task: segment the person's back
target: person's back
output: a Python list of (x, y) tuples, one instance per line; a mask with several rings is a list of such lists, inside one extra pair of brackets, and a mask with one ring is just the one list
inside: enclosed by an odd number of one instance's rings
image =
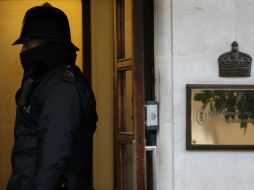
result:
[[(94, 96), (92, 90), (79, 69), (75, 64), (76, 54), (77, 48), (71, 43), (70, 39), (63, 41), (58, 41), (51, 38), (40, 36), (39, 40), (33, 36), (28, 36), (32, 30), (23, 30), (20, 38), (14, 44), (23, 44), (23, 48), (20, 55), (22, 65), (24, 69), (24, 75), (21, 88), (16, 95), (17, 109), (14, 135), (15, 139), (12, 154), (12, 174), (8, 185), (7, 190), (55, 190), (59, 189), (76, 190), (92, 190), (92, 150), (93, 134), (96, 128), (97, 115), (95, 109), (96, 105)], [(64, 14), (58, 9), (48, 6), (39, 6), (30, 9), (30, 16), (39, 15), (38, 12), (49, 11), (53, 16), (57, 11), (57, 15)], [(24, 21), (29, 17), (29, 10)]]

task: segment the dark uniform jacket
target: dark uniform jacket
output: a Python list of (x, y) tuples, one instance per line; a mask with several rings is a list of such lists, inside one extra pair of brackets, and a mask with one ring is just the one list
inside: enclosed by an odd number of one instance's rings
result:
[(15, 137), (12, 154), (12, 174), (10, 178), (7, 190), (58, 190), (62, 189), (73, 190), (92, 190), (92, 148), (93, 134), (96, 128), (97, 115), (95, 108), (95, 99), (92, 91), (87, 83), (78, 67), (73, 64), (73, 62), (67, 59), (60, 62), (45, 70), (33, 78), (24, 78), (22, 88), (18, 91), (16, 96), (17, 106), (14, 137)]

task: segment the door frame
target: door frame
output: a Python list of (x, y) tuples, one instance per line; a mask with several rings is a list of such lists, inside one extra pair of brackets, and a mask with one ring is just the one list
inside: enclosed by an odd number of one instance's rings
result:
[(144, 23), (143, 14), (143, 5), (145, 0), (133, 0), (133, 35), (133, 50), (133, 75), (134, 109), (134, 128), (136, 144), (136, 156), (135, 160), (136, 164), (136, 190), (146, 190), (146, 173), (145, 146), (145, 130), (144, 123), (145, 119), (144, 112), (144, 102), (145, 98), (144, 87), (145, 83), (144, 82), (144, 31), (143, 27)]
[(92, 52), (91, 47), (92, 49), (91, 42), (91, 0), (82, 0), (82, 28), (83, 34), (82, 32), (83, 38), (83, 53), (82, 51), (83, 57), (83, 72), (89, 84), (91, 85), (92, 81), (92, 62), (91, 58), (92, 56)]

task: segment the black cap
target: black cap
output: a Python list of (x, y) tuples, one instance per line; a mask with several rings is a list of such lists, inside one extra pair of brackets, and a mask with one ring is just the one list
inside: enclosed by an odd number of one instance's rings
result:
[(22, 44), (26, 41), (30, 39), (46, 39), (48, 40), (57, 42), (62, 43), (71, 47), (75, 50), (78, 51), (79, 49), (72, 43), (71, 39), (69, 22), (67, 17), (65, 13), (61, 10), (52, 6), (48, 3), (46, 3), (41, 6), (37, 6), (33, 7), (27, 11), (25, 15), (23, 20), (23, 24), (20, 36), (13, 44), (13, 45)]

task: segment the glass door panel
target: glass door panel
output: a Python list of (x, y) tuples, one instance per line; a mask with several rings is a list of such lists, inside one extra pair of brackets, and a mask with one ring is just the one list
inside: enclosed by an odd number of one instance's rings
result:
[(119, 133), (124, 132), (133, 134), (133, 98), (132, 87), (133, 89), (132, 82), (132, 70), (125, 70), (121, 71), (118, 71), (118, 80), (119, 98), (119, 102), (120, 114), (118, 118), (119, 118)]
[(133, 190), (134, 184), (134, 148), (133, 143), (121, 143), (119, 144), (120, 156), (120, 165), (121, 185), (121, 190)]
[(118, 60), (125, 59), (131, 59), (132, 57), (132, 49), (133, 51), (132, 45), (133, 47), (132, 40), (132, 18), (133, 20), (132, 13), (132, 0), (116, 0), (116, 32), (117, 54), (117, 58)]

